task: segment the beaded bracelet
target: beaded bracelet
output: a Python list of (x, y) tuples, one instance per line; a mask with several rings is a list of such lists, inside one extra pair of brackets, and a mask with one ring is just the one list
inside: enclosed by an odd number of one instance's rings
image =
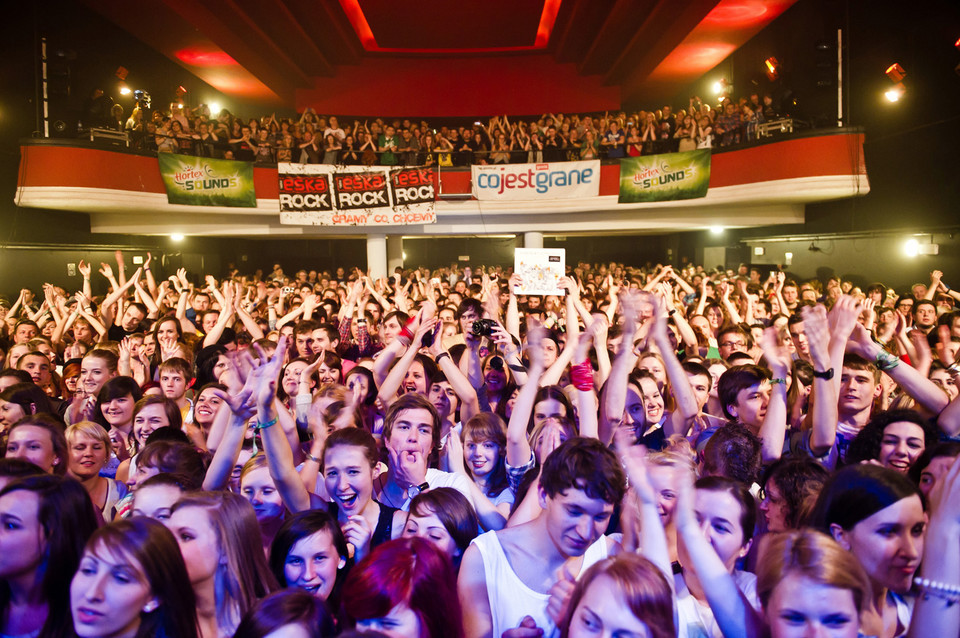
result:
[(932, 596), (948, 601), (946, 602), (948, 607), (960, 602), (960, 586), (918, 577), (914, 577), (914, 584), (924, 595), (925, 600)]

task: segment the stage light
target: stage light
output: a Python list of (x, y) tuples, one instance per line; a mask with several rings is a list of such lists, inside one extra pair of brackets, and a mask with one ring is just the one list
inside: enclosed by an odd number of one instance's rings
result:
[(885, 97), (889, 102), (894, 103), (898, 102), (905, 94), (905, 88), (902, 83), (897, 85), (887, 90), (884, 94)]
[(885, 74), (892, 83), (897, 84), (903, 81), (907, 74), (903, 67), (898, 63), (893, 63), (885, 70)]
[(125, 96), (130, 95), (132, 92), (128, 85), (124, 82), (122, 80), (119, 84), (119, 93)]
[(907, 257), (916, 257), (920, 252), (918, 240), (914, 239), (908, 239), (905, 244), (903, 248), (904, 252)]
[(721, 79), (713, 84), (712, 90), (715, 94), (720, 95), (724, 93), (727, 87), (727, 83), (725, 79)]
[(115, 72), (115, 76), (121, 81), (125, 81), (126, 78), (129, 72), (125, 67), (119, 66)]
[(779, 76), (779, 61), (774, 57), (772, 56), (767, 58), (764, 63), (767, 77), (771, 82), (776, 80)]
[(709, 228), (711, 235), (720, 235), (724, 233), (724, 227), (720, 226), (713, 226)]
[(219, 114), (222, 109), (220, 105), (215, 102), (209, 104), (210, 113), (212, 117), (216, 118)]
[(183, 240), (185, 236), (181, 233), (173, 233), (170, 235), (170, 239), (175, 242), (179, 242)]
[(175, 93), (177, 98), (182, 98), (187, 92), (186, 88), (181, 85), (176, 88), (176, 89)]

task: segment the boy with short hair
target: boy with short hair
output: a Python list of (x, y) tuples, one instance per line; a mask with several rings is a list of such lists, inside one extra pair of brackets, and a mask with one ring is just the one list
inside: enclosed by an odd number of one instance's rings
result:
[(186, 395), (189, 384), (193, 379), (193, 375), (190, 364), (184, 359), (177, 357), (173, 357), (162, 362), (158, 369), (160, 387), (165, 397), (174, 401), (180, 410), (184, 425), (193, 422), (193, 403)]
[(459, 574), (458, 591), (464, 610), (465, 635), (469, 638), (496, 638), (525, 635), (533, 628), (543, 629), (543, 635), (552, 635), (556, 620), (547, 610), (551, 589), (559, 578), (569, 580), (596, 562), (618, 552), (619, 543), (603, 535), (616, 506), (623, 498), (626, 489), (624, 469), (614, 453), (598, 440), (575, 437), (564, 442), (544, 460), (538, 487), (539, 500), (543, 511), (532, 521), (498, 531), (491, 531), (476, 538), (464, 554)]

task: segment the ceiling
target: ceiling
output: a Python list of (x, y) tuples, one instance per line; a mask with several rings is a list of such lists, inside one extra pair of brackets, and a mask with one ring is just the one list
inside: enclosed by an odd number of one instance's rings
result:
[[(255, 102), (302, 107), (316, 88), (335, 93), (339, 82), (354, 81), (359, 73), (367, 77), (382, 64), (394, 73), (399, 63), (414, 78), (419, 69), (435, 71), (437, 60), (480, 58), (499, 68), (524, 61), (522, 56), (546, 58), (568, 85), (571, 66), (587, 86), (614, 87), (620, 104), (628, 105), (651, 99), (667, 99), (702, 76), (798, 0), (390, 0), (145, 0), (132, 4), (118, 0), (85, 0), (86, 4), (227, 95)], [(345, 94), (341, 113), (353, 113)], [(551, 73), (538, 62), (537, 73)], [(479, 87), (491, 92), (499, 87)]]

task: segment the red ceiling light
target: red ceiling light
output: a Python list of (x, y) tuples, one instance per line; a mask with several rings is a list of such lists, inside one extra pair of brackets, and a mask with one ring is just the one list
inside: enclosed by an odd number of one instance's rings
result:
[(175, 57), (181, 61), (189, 65), (199, 67), (207, 67), (238, 66), (237, 61), (228, 54), (222, 51), (216, 50), (201, 50), (198, 48), (186, 48), (175, 52)]
[(181, 85), (176, 88), (175, 93), (177, 98), (181, 98), (187, 93), (187, 89)]
[(767, 77), (772, 82), (776, 80), (779, 76), (779, 69), (780, 65), (778, 61), (775, 57), (771, 56), (765, 60), (764, 64)]
[(129, 72), (125, 67), (119, 66), (115, 72), (115, 76), (121, 81), (125, 81), (126, 78)]
[(382, 47), (377, 43), (376, 38), (360, 4), (360, 0), (339, 0), (340, 4), (365, 50), (369, 52), (390, 53), (452, 53), (461, 54), (484, 53), (512, 52), (538, 50), (546, 48), (553, 30), (562, 0), (544, 0), (534, 44), (529, 46), (498, 46), (479, 48), (404, 48)]
[(886, 68), (885, 74), (892, 83), (897, 84), (903, 81), (906, 76), (906, 72), (899, 63), (895, 63)]

